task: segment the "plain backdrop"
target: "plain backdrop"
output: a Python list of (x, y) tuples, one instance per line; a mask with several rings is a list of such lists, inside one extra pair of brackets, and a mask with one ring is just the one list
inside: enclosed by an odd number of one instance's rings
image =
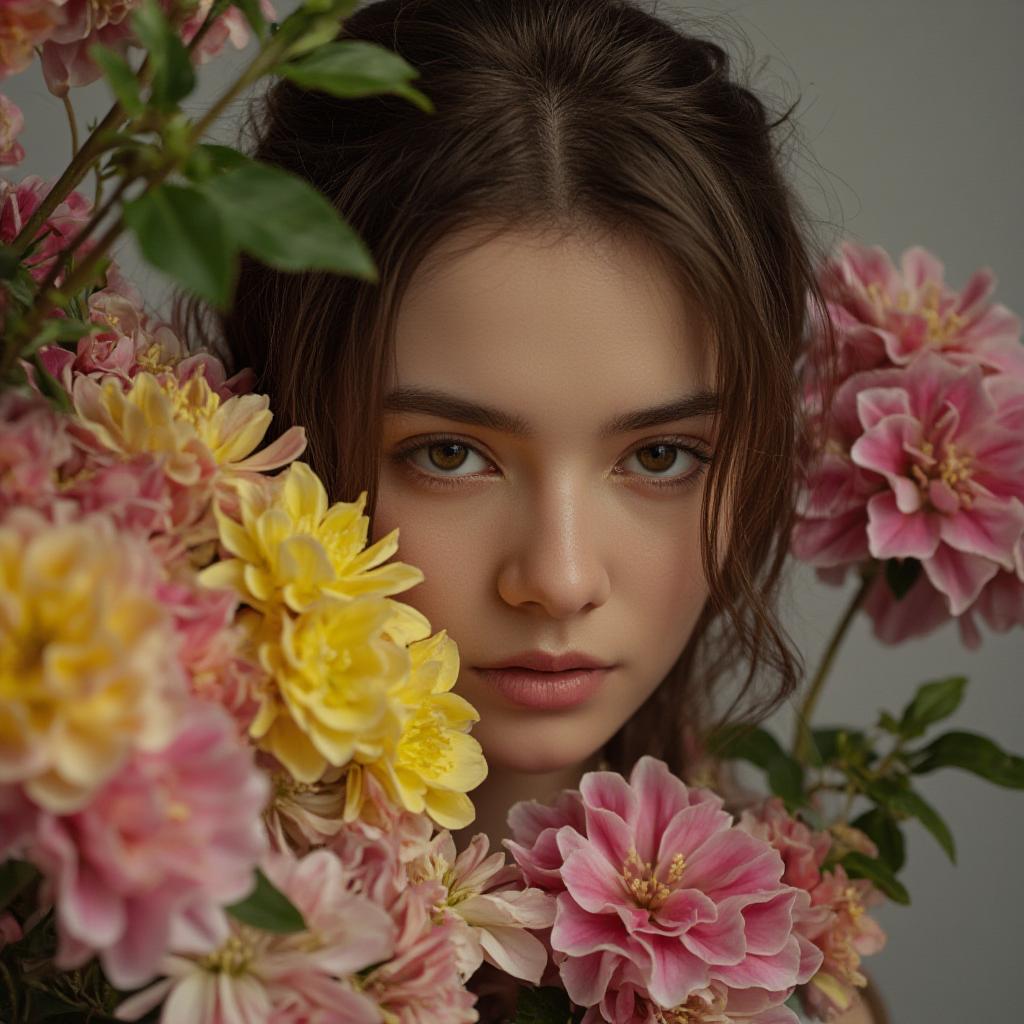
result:
[[(896, 258), (907, 245), (924, 244), (944, 261), (950, 283), (961, 288), (974, 268), (990, 265), (1000, 278), (999, 301), (1024, 313), (1024, 228), (1020, 192), (1024, 179), (1024, 109), (1020, 49), (1024, 34), (1024, 4), (1019, 0), (988, 0), (967, 4), (944, 0), (769, 0), (691, 5), (663, 0), (656, 9), (668, 18), (691, 17), (756, 71), (755, 84), (778, 105), (796, 101), (800, 136), (792, 173), (816, 218), (822, 239), (843, 236), (884, 247)], [(958, 844), (958, 866), (952, 866), (930, 837), (915, 825), (908, 826), (908, 866), (902, 874), (914, 901), (910, 909), (889, 905), (878, 913), (889, 935), (888, 949), (865, 963), (888, 1001), (895, 1024), (943, 1024), (1020, 1019), (1021, 918), (1024, 913), (1024, 796), (949, 770), (923, 778), (921, 791), (949, 820)], [(889, 649), (876, 642), (863, 618), (848, 635), (820, 709), (818, 722), (868, 725), (882, 708), (900, 709), (918, 682), (963, 673), (972, 679), (966, 698), (950, 725), (985, 733), (1010, 750), (1024, 752), (1024, 644), (1021, 633), (986, 638), (979, 652), (967, 652), (950, 626), (926, 639)], [(3, 170), (12, 180), (30, 172), (54, 178), (71, 154), (64, 111), (34, 68), (0, 86), (26, 113), (24, 164)], [(822, 586), (808, 571), (796, 570), (787, 600), (787, 620), (810, 666), (814, 664), (850, 593)], [(202, 86), (187, 108), (199, 113), (219, 92), (248, 53), (228, 53), (202, 68)], [(139, 264), (130, 246), (124, 246), (119, 260), (158, 309), (165, 289), (161, 277)], [(72, 93), (81, 126), (105, 112), (110, 100), (100, 83)], [(215, 131), (219, 141), (233, 141), (242, 104), (236, 102)], [(790, 712), (783, 708), (770, 725), (788, 737)], [(280, 15), (296, 4), (275, 0)], [(92, 179), (82, 186), (91, 197)]]

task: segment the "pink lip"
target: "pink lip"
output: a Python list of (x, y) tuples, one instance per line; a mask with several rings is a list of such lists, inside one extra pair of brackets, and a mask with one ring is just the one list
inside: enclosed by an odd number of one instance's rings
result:
[(590, 699), (600, 687), (608, 672), (608, 668), (587, 669), (581, 668), (555, 672), (536, 671), (516, 667), (504, 669), (477, 669), (481, 676), (511, 702), (522, 707), (540, 710), (553, 710), (575, 707)]
[(614, 666), (582, 652), (570, 651), (559, 654), (553, 654), (539, 650), (530, 650), (516, 653), (491, 664), (477, 667), (489, 670), (517, 668), (538, 672), (557, 673), (569, 670), (590, 669), (606, 669)]

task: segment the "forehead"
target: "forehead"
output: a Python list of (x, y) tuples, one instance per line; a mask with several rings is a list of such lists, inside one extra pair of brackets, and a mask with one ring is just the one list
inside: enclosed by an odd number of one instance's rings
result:
[(557, 236), (514, 230), (487, 239), (469, 230), (449, 237), (428, 254), (413, 277), (399, 309), (395, 340), (395, 384), (435, 387), (494, 404), (525, 417), (530, 422), (565, 429), (585, 426), (626, 409), (677, 397), (682, 392), (713, 387), (713, 353), (693, 307), (659, 254), (643, 241), (622, 236), (573, 235)]

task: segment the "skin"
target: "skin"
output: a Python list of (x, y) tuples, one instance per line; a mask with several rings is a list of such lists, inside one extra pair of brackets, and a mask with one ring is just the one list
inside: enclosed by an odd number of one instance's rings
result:
[[(399, 527), (399, 558), (424, 570), (425, 581), (399, 596), (456, 640), (461, 660), (457, 689), (482, 715), (473, 732), (488, 759), (489, 778), (472, 793), (478, 819), (458, 838), (460, 846), (480, 831), (499, 849), (508, 808), (519, 799), (548, 800), (597, 764), (597, 751), (655, 690), (684, 647), (709, 594), (700, 556), (700, 505), (707, 474), (687, 446), (714, 455), (715, 415), (707, 413), (602, 438), (599, 428), (613, 417), (713, 388), (715, 352), (699, 328), (698, 319), (656, 252), (638, 240), (577, 235), (562, 240), (518, 229), (458, 253), (473, 231), (448, 238), (418, 268), (399, 310), (391, 387), (435, 389), (521, 417), (532, 430), (526, 437), (431, 412), (396, 410), (385, 413), (384, 456), (373, 540)], [(600, 691), (583, 706), (556, 711), (527, 710), (513, 705), (485, 682), (474, 668), (527, 649), (584, 651), (616, 665)], [(873, 1024), (867, 1005), (858, 1004), (836, 1024)], [(651, 481), (689, 478), (689, 485), (660, 487)], [(683, 446), (666, 450), (642, 448), (660, 443)], [(401, 451), (420, 443), (405, 461)]]
[[(456, 688), (482, 715), (474, 730), (489, 763), (489, 778), (472, 796), (479, 812), (471, 832), (485, 831), (497, 842), (510, 804), (521, 798), (545, 799), (577, 781), (603, 744), (651, 694), (682, 651), (709, 593), (700, 558), (699, 524), (705, 465), (686, 448), (713, 456), (715, 416), (709, 413), (601, 437), (599, 428), (613, 417), (713, 388), (713, 352), (658, 253), (638, 240), (576, 235), (563, 240), (516, 229), (462, 253), (453, 251), (472, 236), (451, 236), (421, 264), (399, 309), (392, 386), (434, 388), (520, 416), (533, 431), (526, 437), (422, 411), (389, 411), (385, 417), (385, 447), (374, 539), (399, 526), (399, 558), (424, 570), (426, 581), (399, 596), (458, 642), (461, 669)], [(517, 708), (486, 683), (474, 668), (527, 649), (583, 651), (615, 665), (600, 692), (582, 706), (554, 711)], [(428, 443), (403, 462), (399, 452), (416, 439)], [(428, 442), (432, 434), (450, 435), (453, 441)]]

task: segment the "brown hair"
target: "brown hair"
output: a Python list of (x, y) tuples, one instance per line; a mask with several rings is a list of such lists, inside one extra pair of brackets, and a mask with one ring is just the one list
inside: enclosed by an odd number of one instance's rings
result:
[[(337, 501), (368, 491), (367, 515), (375, 510), (384, 390), (398, 305), (417, 265), (440, 239), (468, 225), (639, 233), (670, 261), (681, 287), (696, 295), (718, 352), (717, 388), (722, 395), (716, 450), (704, 496), (702, 546), (712, 596), (679, 660), (653, 696), (607, 745), (606, 757), (620, 771), (648, 752), (685, 771), (683, 731), (711, 711), (711, 685), (741, 666), (739, 691), (728, 711), (764, 715), (792, 692), (802, 667), (774, 611), (794, 510), (800, 423), (795, 365), (805, 329), (808, 295), (819, 303), (805, 215), (783, 175), (776, 131), (789, 121), (792, 108), (774, 121), (758, 95), (732, 79), (727, 51), (623, 0), (383, 0), (358, 9), (345, 23), (339, 37), (372, 41), (398, 53), (421, 73), (413, 84), (436, 105), (432, 114), (395, 95), (341, 101), (278, 79), (257, 102), (250, 115), (253, 157), (301, 174), (333, 202), (367, 245), (379, 270), (379, 284), (322, 273), (283, 274), (244, 258), (232, 310), (215, 324), (235, 368), (252, 366), (276, 413), (276, 427), (302, 423), (310, 436), (307, 458)], [(714, 557), (720, 510), (730, 501), (733, 533), (723, 561)], [(210, 312), (191, 302), (191, 327), (201, 329)]]

